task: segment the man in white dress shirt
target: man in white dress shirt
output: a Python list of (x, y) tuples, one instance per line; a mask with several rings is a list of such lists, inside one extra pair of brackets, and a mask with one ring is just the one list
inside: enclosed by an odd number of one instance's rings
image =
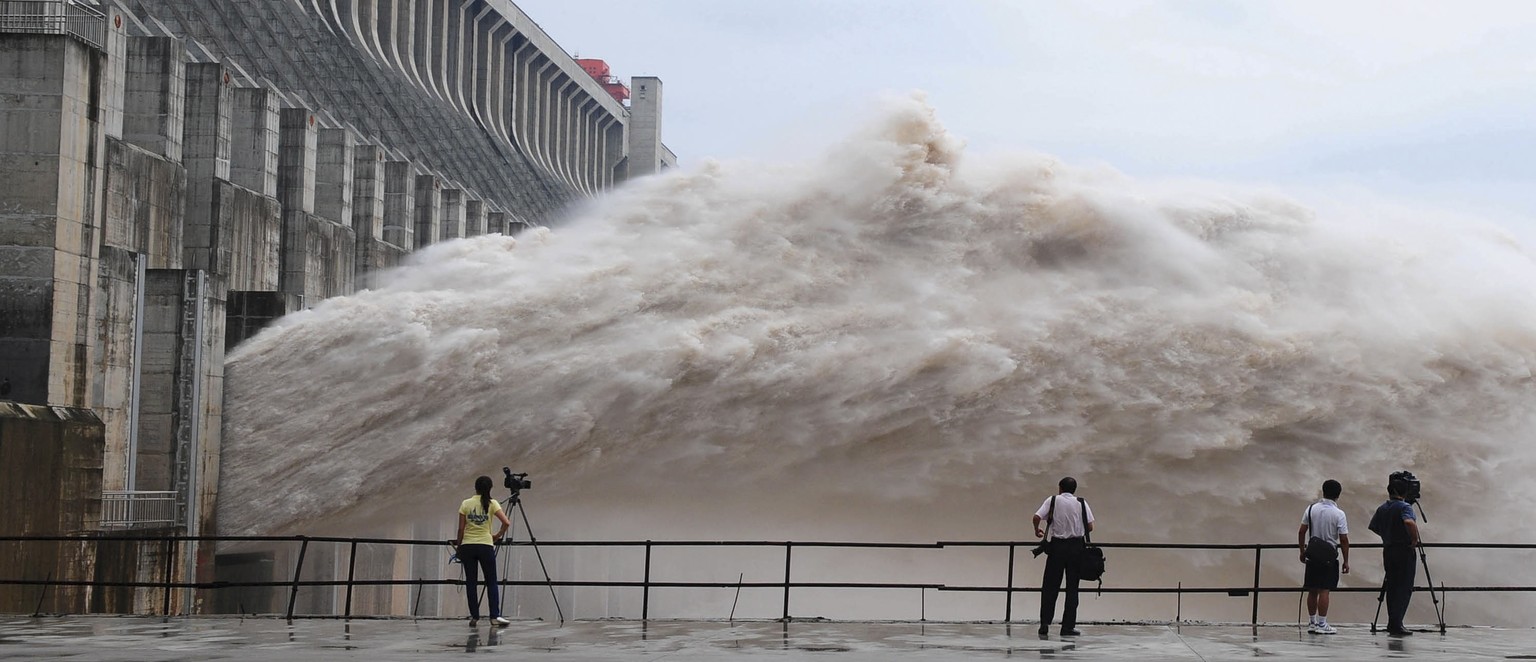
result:
[(1043, 577), (1040, 602), (1041, 610), (1039, 635), (1047, 635), (1063, 579), (1066, 585), (1066, 594), (1061, 623), (1061, 636), (1076, 636), (1081, 633), (1075, 628), (1079, 596), (1080, 575), (1078, 557), (1085, 544), (1086, 533), (1093, 530), (1094, 516), (1087, 503), (1074, 495), (1078, 483), (1073, 477), (1064, 477), (1058, 483), (1059, 493), (1046, 499), (1033, 517), (1035, 536), (1047, 539), (1047, 561)]

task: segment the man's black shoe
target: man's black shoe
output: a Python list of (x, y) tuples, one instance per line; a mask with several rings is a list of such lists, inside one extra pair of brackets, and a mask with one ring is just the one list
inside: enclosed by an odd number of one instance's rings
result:
[(1038, 634), (1042, 636), (1048, 636), (1048, 626), (1043, 625), (1038, 628)]
[(1074, 629), (1063, 629), (1061, 632), (1061, 636), (1081, 636), (1081, 631)]
[(1414, 634), (1411, 630), (1403, 629), (1389, 629), (1387, 633), (1391, 636), (1398, 637), (1410, 636)]

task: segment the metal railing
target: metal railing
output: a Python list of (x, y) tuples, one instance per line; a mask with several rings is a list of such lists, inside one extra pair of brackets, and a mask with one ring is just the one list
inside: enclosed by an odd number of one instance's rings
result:
[(173, 526), (181, 524), (179, 516), (180, 510), (178, 493), (174, 491), (104, 491), (102, 497), (102, 509), (101, 528), (106, 529), (118, 529)]
[[(922, 543), (756, 541), (539, 541), (538, 548), (585, 547), (632, 548), (644, 550), (643, 576), (635, 580), (497, 579), (500, 586), (633, 588), (641, 590), (640, 620), (650, 620), (651, 589), (769, 589), (782, 591), (782, 620), (792, 620), (791, 597), (795, 589), (900, 589), (1003, 594), (1001, 620), (1013, 623), (1013, 597), (1019, 593), (1040, 593), (1039, 586), (1017, 586), (1015, 570), (1019, 548), (1030, 550), (1039, 541), (946, 541)], [(172, 592), (179, 589), (216, 590), (265, 587), (288, 589), (286, 618), (294, 619), (298, 590), (308, 587), (346, 587), (342, 614), (297, 615), (301, 618), (353, 618), (353, 592), (357, 587), (412, 586), (419, 592), (427, 586), (464, 586), (463, 579), (357, 579), (356, 574), (358, 544), (443, 548), (443, 540), (290, 536), (113, 536), (0, 536), (0, 542), (76, 542), (94, 540), (160, 543), (165, 564), (159, 581), (101, 581), (0, 577), (0, 584), (48, 587), (131, 587), (164, 591), (163, 615), (171, 616)], [(792, 572), (796, 549), (827, 548), (897, 550), (967, 548), (1006, 548), (1008, 567), (998, 574), (1007, 578), (998, 584), (957, 585), (934, 582), (838, 582), (796, 581)], [(188, 582), (175, 580), (170, 560), (186, 542), (277, 543), (300, 543), (289, 580)], [(652, 551), (658, 548), (702, 548), (747, 547), (782, 549), (783, 567), (782, 581), (653, 581)], [(1296, 553), (1295, 544), (1218, 544), (1096, 543), (1106, 549), (1251, 551), (1253, 556), (1253, 582), (1235, 585), (1189, 586), (1116, 586), (1117, 576), (1111, 575), (1109, 584), (1087, 590), (1111, 594), (1220, 594), (1251, 599), (1251, 625), (1258, 626), (1260, 595), (1268, 593), (1298, 593), (1298, 584), (1265, 585), (1260, 582), (1264, 550), (1284, 550), (1287, 555)], [(347, 545), (346, 579), (301, 579), (307, 551), (314, 542)], [(1536, 585), (1468, 586), (1444, 585), (1415, 587), (1443, 595), (1454, 592), (1536, 592)], [(1536, 550), (1536, 543), (1424, 543), (1429, 549)], [(1338, 587), (1334, 593), (1376, 593), (1378, 587)], [(1352, 549), (1381, 549), (1380, 544), (1355, 544)], [(515, 541), (510, 547), (531, 546), (529, 541)]]
[(105, 15), (95, 8), (69, 0), (0, 0), (0, 33), (19, 33), (65, 35), (71, 36), (99, 50), (104, 49), (107, 25)]

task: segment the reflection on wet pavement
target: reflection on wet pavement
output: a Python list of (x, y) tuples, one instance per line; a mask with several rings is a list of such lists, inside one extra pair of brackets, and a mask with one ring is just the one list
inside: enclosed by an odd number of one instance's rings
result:
[(1408, 640), (1370, 634), (1368, 625), (1340, 626), (1338, 636), (1308, 635), (1293, 626), (1181, 625), (1087, 624), (1080, 638), (1038, 637), (1033, 624), (886, 622), (846, 622), (584, 621), (561, 624), (522, 620), (503, 630), (485, 624), (471, 629), (463, 620), (285, 620), (256, 618), (63, 616), (0, 618), (0, 660), (176, 661), (190, 660), (310, 660), (333, 659), (407, 660), (466, 654), (512, 656), (534, 654), (541, 660), (712, 659), (765, 656), (784, 659), (889, 660), (961, 660), (999, 658), (1129, 660), (1207, 660), (1263, 657), (1275, 660), (1333, 659), (1536, 659), (1536, 629), (1453, 628), (1444, 636), (1430, 630)]

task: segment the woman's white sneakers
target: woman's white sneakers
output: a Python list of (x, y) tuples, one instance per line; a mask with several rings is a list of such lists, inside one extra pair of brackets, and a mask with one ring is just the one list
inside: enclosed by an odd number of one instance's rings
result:
[(507, 619), (503, 617), (496, 617), (491, 620), (493, 624), (498, 627), (505, 627), (509, 626), (511, 622)]

